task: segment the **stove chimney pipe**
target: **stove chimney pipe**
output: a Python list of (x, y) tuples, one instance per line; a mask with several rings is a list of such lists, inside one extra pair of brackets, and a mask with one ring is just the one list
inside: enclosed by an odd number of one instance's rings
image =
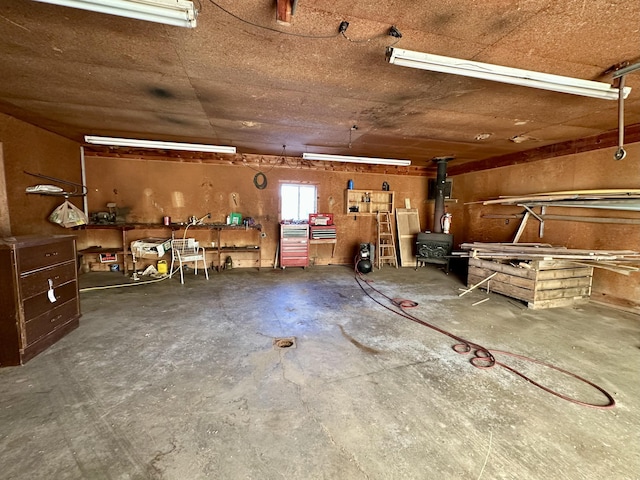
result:
[(433, 232), (438, 233), (442, 233), (442, 227), (441, 220), (445, 212), (445, 194), (446, 178), (447, 162), (453, 160), (453, 157), (437, 157), (432, 159), (437, 165), (435, 193), (434, 219), (433, 222)]

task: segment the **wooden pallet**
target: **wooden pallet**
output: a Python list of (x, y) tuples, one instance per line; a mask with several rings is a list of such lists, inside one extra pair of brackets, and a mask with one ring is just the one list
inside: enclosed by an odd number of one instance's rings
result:
[(567, 306), (588, 302), (590, 298), (592, 281), (593, 267), (589, 266), (581, 266), (569, 261), (549, 261), (541, 260), (532, 262), (525, 268), (495, 261), (469, 258), (468, 288), (496, 273), (482, 288), (527, 302), (528, 308), (537, 309)]

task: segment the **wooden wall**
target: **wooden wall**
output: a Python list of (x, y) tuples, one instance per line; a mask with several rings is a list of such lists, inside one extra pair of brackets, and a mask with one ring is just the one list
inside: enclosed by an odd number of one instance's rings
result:
[[(454, 215), (454, 232), (457, 243), (469, 241), (512, 242), (520, 220), (490, 219), (481, 218), (483, 214), (522, 213), (522, 207), (486, 206), (479, 204), (464, 205), (464, 203), (495, 198), (501, 195), (517, 195), (540, 192), (586, 189), (619, 188), (640, 188), (640, 142), (627, 146), (628, 156), (622, 161), (613, 160), (614, 149), (605, 149), (514, 166), (456, 176), (453, 180), (454, 189), (460, 201), (451, 209)], [(581, 249), (626, 249), (640, 251), (640, 226), (634, 225), (589, 223), (562, 221), (545, 221), (544, 238), (539, 238), (539, 223), (532, 219), (528, 224), (520, 242), (541, 242)], [(632, 308), (640, 309), (640, 273), (627, 276), (596, 269), (594, 276), (592, 299)], [(629, 212), (594, 209), (548, 207), (547, 213), (562, 215), (581, 215), (599, 217), (616, 217), (640, 219), (640, 212)]]
[[(427, 177), (318, 171), (306, 168), (264, 167), (268, 185), (262, 191), (254, 186), (255, 167), (218, 165), (203, 163), (183, 163), (172, 161), (93, 157), (86, 157), (89, 211), (105, 211), (107, 202), (115, 202), (118, 206), (128, 210), (127, 222), (160, 223), (165, 215), (170, 216), (173, 222), (184, 222), (191, 216), (201, 217), (209, 212), (213, 215), (210, 221), (224, 223), (228, 214), (233, 211), (252, 218), (262, 225), (266, 236), (263, 240), (262, 267), (273, 266), (279, 235), (279, 185), (283, 182), (304, 182), (318, 185), (318, 212), (333, 213), (337, 228), (338, 242), (335, 257), (331, 258), (331, 245), (311, 245), (310, 252), (312, 264), (351, 264), (360, 242), (375, 242), (375, 217), (353, 216), (345, 213), (345, 192), (348, 180), (353, 179), (355, 189), (381, 190), (385, 180), (396, 195), (396, 207), (403, 207), (405, 198), (409, 198), (412, 208), (418, 208), (424, 230), (430, 206), (427, 197)], [(112, 247), (120, 241), (117, 234), (101, 231), (84, 232), (80, 248), (96, 245)], [(252, 266), (251, 255), (233, 254), (234, 266)], [(162, 231), (141, 231), (130, 232), (130, 238), (162, 235)], [(239, 245), (247, 241), (241, 234), (236, 239), (225, 234), (228, 243), (237, 241)], [(203, 232), (195, 231), (194, 236), (199, 237), (206, 243), (212, 240)], [(296, 164), (293, 158), (289, 164)]]
[[(0, 210), (0, 227), (2, 236), (34, 234), (68, 234), (70, 231), (48, 221), (49, 214), (65, 200), (60, 197), (44, 196), (24, 193), (27, 186), (51, 182), (33, 177), (24, 173), (26, 171), (63, 179), (77, 183), (81, 183), (80, 145), (77, 143), (9, 116), (0, 113), (0, 139), (2, 166), (0, 173), (4, 170), (4, 184), (0, 181), (0, 201), (4, 205)], [(71, 201), (82, 210), (82, 199), (76, 198)]]
[[(353, 179), (356, 189), (379, 190), (385, 180), (396, 193), (396, 207), (403, 207), (405, 198), (419, 211), (422, 230), (432, 229), (433, 203), (427, 200), (427, 177), (417, 176), (338, 172), (286, 167), (264, 168), (268, 181), (267, 189), (258, 190), (252, 181), (257, 171), (250, 167), (117, 158), (87, 157), (86, 165), (89, 211), (106, 211), (106, 202), (116, 202), (120, 208), (128, 209), (127, 221), (160, 223), (163, 216), (168, 215), (175, 221), (184, 221), (191, 215), (201, 216), (211, 211), (213, 222), (224, 222), (228, 213), (235, 210), (264, 225), (262, 267), (272, 267), (278, 241), (279, 203), (279, 183), (284, 182), (308, 182), (318, 185), (318, 211), (334, 214), (338, 232), (338, 245), (335, 257), (331, 258), (330, 245), (311, 246), (311, 261), (316, 264), (351, 264), (359, 243), (375, 241), (375, 217), (355, 217), (345, 213), (344, 194), (348, 179)], [(468, 241), (506, 242), (512, 239), (518, 226), (518, 220), (482, 219), (484, 213), (520, 213), (520, 207), (485, 206), (465, 203), (499, 196), (563, 190), (609, 188), (637, 188), (640, 184), (640, 144), (627, 145), (628, 156), (618, 163), (612, 159), (613, 149), (606, 149), (497, 169), (460, 175), (453, 178), (453, 196), (458, 202), (446, 202), (447, 210), (453, 214), (453, 232), (456, 244)], [(0, 232), (4, 235), (77, 233), (79, 249), (94, 245), (116, 247), (122, 241), (118, 232), (98, 231), (71, 231), (50, 223), (47, 218), (51, 211), (62, 202), (62, 198), (25, 194), (25, 187), (43, 182), (24, 173), (28, 171), (81, 183), (80, 146), (74, 142), (6, 115), (0, 113), (0, 177), (5, 176), (0, 183)], [(531, 221), (520, 241), (527, 242), (543, 242), (575, 248), (640, 250), (640, 229), (633, 225), (597, 224), (561, 221), (547, 221), (544, 238), (539, 239), (537, 222)], [(596, 269), (592, 298), (620, 306), (640, 309), (640, 275), (624, 276)], [(560, 214), (640, 218), (639, 212), (551, 208), (548, 213)], [(238, 266), (252, 266), (252, 257), (239, 254), (233, 261)], [(135, 231), (129, 239), (158, 235), (158, 231)], [(247, 240), (243, 236), (228, 239), (229, 243), (241, 244)], [(77, 198), (71, 200), (81, 209), (83, 201)]]

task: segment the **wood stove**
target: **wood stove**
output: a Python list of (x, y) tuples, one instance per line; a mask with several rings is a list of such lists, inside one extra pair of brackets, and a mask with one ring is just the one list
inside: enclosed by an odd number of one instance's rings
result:
[(449, 274), (449, 265), (450, 257), (453, 245), (453, 235), (442, 233), (418, 233), (416, 243), (416, 268), (422, 264), (429, 263), (439, 264), (445, 266), (445, 272)]
[(425, 233), (418, 233), (416, 240), (416, 268), (424, 263), (432, 263), (444, 265), (446, 273), (449, 274), (449, 265), (450, 257), (453, 245), (453, 235), (443, 232), (442, 220), (445, 214), (445, 199), (446, 175), (447, 163), (453, 159), (453, 157), (437, 157), (433, 159), (437, 166), (437, 170), (435, 184), (435, 197), (433, 227), (433, 233), (429, 232)]

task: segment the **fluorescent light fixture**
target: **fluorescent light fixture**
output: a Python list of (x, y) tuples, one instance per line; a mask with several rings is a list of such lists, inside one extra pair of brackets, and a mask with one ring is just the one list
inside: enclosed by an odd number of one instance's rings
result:
[[(580, 79), (490, 64), (424, 53), (389, 47), (387, 51), (387, 60), (392, 64), (437, 72), (453, 74), (517, 85), (608, 100), (618, 100), (620, 90), (606, 83)], [(627, 97), (631, 91), (631, 87), (624, 87), (623, 92), (623, 98)]]
[(134, 139), (96, 136), (85, 136), (85, 142), (90, 144), (123, 147), (153, 148), (160, 149), (191, 151), (234, 154), (236, 151), (236, 147), (201, 144), (183, 143)]
[(182, 27), (195, 28), (197, 12), (192, 1), (184, 0), (36, 0), (36, 1), (102, 13)]
[(400, 166), (407, 166), (411, 165), (411, 161), (409, 160), (389, 159), (383, 158), (361, 157), (336, 155), (311, 153), (303, 153), (303, 159), (306, 160), (332, 161), (341, 162), (387, 165)]

